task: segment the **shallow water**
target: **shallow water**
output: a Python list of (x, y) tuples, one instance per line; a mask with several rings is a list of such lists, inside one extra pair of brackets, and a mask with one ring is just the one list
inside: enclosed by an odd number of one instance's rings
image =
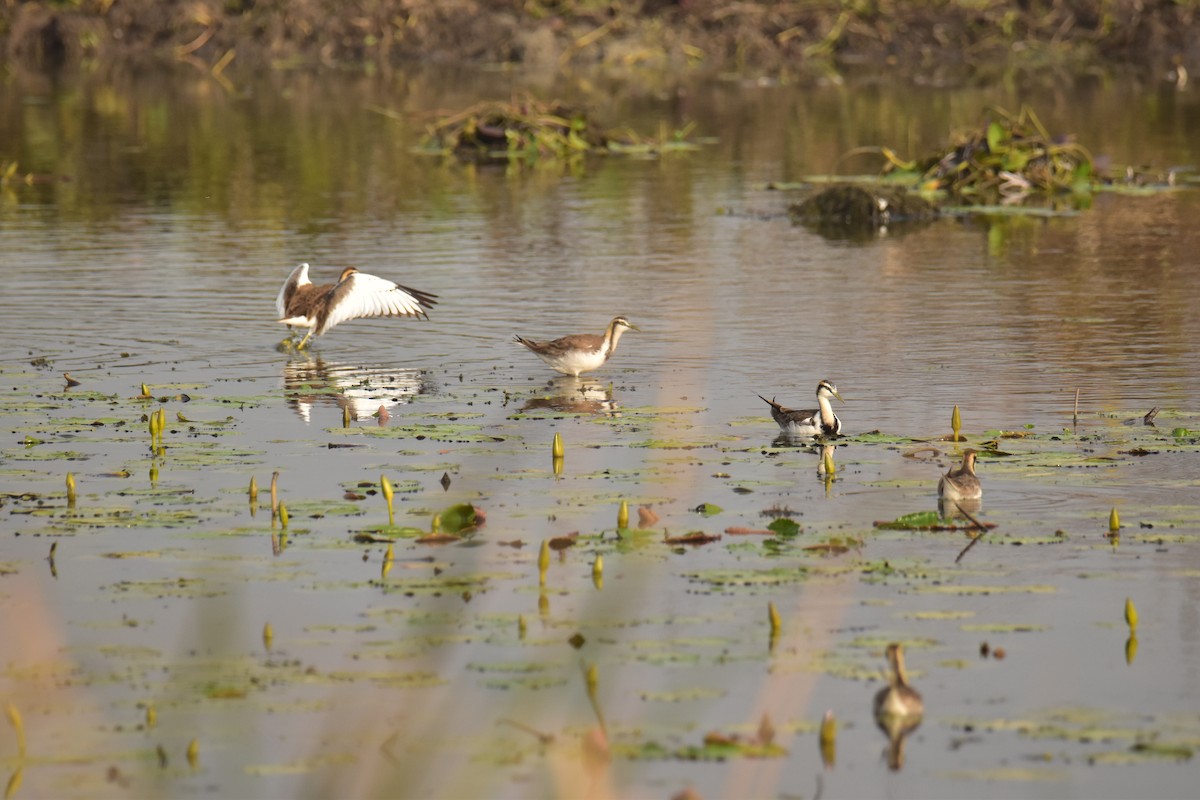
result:
[[(1081, 85), (1068, 102), (1052, 92), (720, 85), (601, 104), (647, 131), (696, 119), (711, 141), (695, 153), (508, 169), (472, 167), (409, 153), (429, 113), (509, 90), (506, 75), (442, 85), (417, 76), (375, 81), (289, 79), (228, 94), (200, 81), (44, 85), (15, 79), (2, 88), (4, 160), (61, 180), (0, 189), (0, 414), (3, 424), (4, 696), (24, 717), (28, 757), (4, 756), (28, 796), (313, 794), (666, 796), (690, 785), (706, 796), (1188, 796), (1194, 785), (1195, 716), (1200, 513), (1197, 497), (1200, 199), (1194, 190), (1098, 195), (1089, 209), (1059, 216), (963, 216), (861, 242), (830, 240), (787, 219), (789, 194), (766, 186), (828, 171), (852, 147), (887, 143), (921, 152), (992, 104), (1032, 103), (1050, 130), (1073, 130), (1098, 157), (1161, 168), (1195, 165), (1194, 96), (1120, 82)], [(346, 263), (440, 295), (430, 320), (353, 321), (333, 330), (306, 357), (279, 351), (273, 299), (292, 266), (303, 259), (327, 279)], [(957, 403), (971, 444), (1009, 453), (981, 459), (985, 519), (998, 527), (967, 552), (964, 533), (880, 530), (871, 523), (936, 507), (936, 480), (963, 448), (942, 440)], [(927, 710), (900, 771), (889, 771), (870, 709), (890, 640), (903, 640)], [(807, 407), (821, 377), (838, 383), (847, 438), (834, 451), (836, 480), (818, 474), (819, 450), (781, 443), (759, 394)], [(599, 330), (618, 312), (638, 323), (608, 367), (580, 381), (560, 379), (510, 339)], [(388, 527), (379, 475), (397, 484), (397, 524), (429, 529), (434, 512), (464, 501), (485, 510), (488, 522), (468, 542), (439, 547), (397, 538), (392, 568), (383, 572), (384, 545), (351, 538)], [(767, 712), (787, 753), (776, 758), (684, 759), (712, 731), (751, 736)], [(663, 534), (761, 527), (783, 508), (804, 528), (794, 540), (731, 535), (696, 549), (662, 543)], [(621, 499), (661, 515), (651, 534), (618, 540), (613, 529)], [(836, 765), (822, 768), (815, 729), (827, 709), (840, 721)], [(544, 590), (538, 586), (538, 544), (576, 531), (580, 543), (553, 555)], [(274, 470), (292, 519), (282, 541), (265, 496)], [(143, 415), (160, 406), (169, 418), (163, 449), (153, 454)], [(1126, 596), (1140, 611), (1137, 651), (1127, 656)], [(567, 442), (562, 475), (553, 474), (549, 445), (555, 431)], [(579, 756), (602, 726), (612, 759)], [(784, 626), (772, 648), (766, 605), (778, 607)], [(1124, 524), (1117, 545), (1105, 536), (1114, 506)], [(73, 509), (62, 492), (67, 471), (80, 485)], [(251, 475), (261, 488), (256, 515), (245, 498)], [(803, 548), (824, 543), (850, 547), (838, 556)], [(592, 582), (595, 556), (603, 557), (603, 589)], [(555, 737), (546, 745), (506, 719)], [(1007, 657), (980, 658), (983, 640)], [(1139, 422), (1156, 405), (1156, 428)]]

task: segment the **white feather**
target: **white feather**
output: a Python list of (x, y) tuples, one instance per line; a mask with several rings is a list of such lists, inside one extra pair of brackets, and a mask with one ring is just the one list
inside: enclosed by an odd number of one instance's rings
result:
[(330, 309), (323, 328), (316, 333), (322, 334), (342, 322), (358, 318), (386, 316), (420, 316), (424, 313), (420, 304), (413, 296), (399, 287), (395, 282), (365, 273), (354, 272), (346, 280), (346, 292)]
[[(277, 310), (280, 322), (291, 325), (305, 325), (310, 324), (302, 318), (294, 318), (287, 320), (281, 319), (286, 312), (285, 297), (290, 287), (311, 284), (308, 274), (309, 263), (300, 263), (290, 274), (281, 288), (276, 301)], [(302, 321), (293, 321), (298, 319)]]

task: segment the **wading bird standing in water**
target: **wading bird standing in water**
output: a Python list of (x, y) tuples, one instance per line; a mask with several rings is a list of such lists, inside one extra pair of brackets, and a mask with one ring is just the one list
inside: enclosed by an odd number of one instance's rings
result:
[(591, 334), (578, 334), (566, 336), (546, 342), (539, 342), (515, 336), (514, 341), (525, 346), (555, 370), (566, 375), (577, 377), (583, 372), (594, 370), (602, 366), (614, 353), (620, 338), (626, 330), (641, 330), (622, 315), (611, 320), (603, 335)]
[(958, 469), (954, 469), (943, 475), (939, 482), (938, 491), (940, 498), (953, 501), (964, 500), (975, 500), (981, 498), (982, 494), (981, 484), (975, 472), (975, 466), (977, 454), (975, 450), (969, 449), (964, 452), (962, 465)]

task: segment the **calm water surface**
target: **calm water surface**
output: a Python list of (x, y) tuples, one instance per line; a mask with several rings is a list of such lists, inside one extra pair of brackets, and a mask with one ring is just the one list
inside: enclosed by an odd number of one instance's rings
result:
[[(1101, 161), (1191, 174), (1200, 104), (1194, 94), (1116, 81), (1064, 91), (719, 85), (588, 102), (646, 132), (696, 121), (707, 143), (697, 153), (516, 168), (467, 166), (410, 152), (434, 113), (512, 91), (505, 75), (441, 83), (419, 76), (383, 80), (286, 78), (229, 92), (197, 80), (44, 83), (16, 76), (1, 87), (0, 158), (46, 179), (0, 188), (0, 429), (3, 697), (23, 714), (29, 755), (0, 749), (24, 796), (187, 795), (669, 796), (689, 785), (705, 796), (1190, 796), (1197, 769), (1178, 755), (1196, 747), (1200, 511), (1195, 433), (1200, 427), (1200, 196), (1193, 190), (1100, 195), (1078, 214), (963, 216), (858, 242), (828, 239), (787, 219), (792, 194), (767, 185), (867, 166), (838, 160), (854, 147), (885, 144), (916, 156), (995, 106), (1033, 105), (1050, 131), (1073, 131)], [(347, 263), (440, 295), (430, 319), (346, 322), (305, 355), (283, 353), (272, 303), (285, 276), (301, 260), (329, 280)], [(879, 531), (871, 523), (935, 507), (937, 479), (963, 447), (942, 441), (957, 403), (970, 441), (1012, 454), (981, 459), (985, 519), (999, 527), (958, 562), (963, 533)], [(820, 378), (838, 383), (848, 439), (835, 448), (836, 481), (822, 480), (814, 448), (782, 445), (759, 394), (807, 407)], [(870, 712), (890, 640), (903, 640), (928, 712), (892, 771)], [(397, 523), (428, 529), (433, 512), (466, 501), (488, 513), (471, 543), (438, 547), (397, 540), (393, 568), (381, 577), (384, 544), (352, 541), (388, 521), (373, 487), (383, 473), (398, 484)], [(618, 312), (638, 323), (607, 368), (582, 381), (561, 380), (510, 339), (599, 330)], [(751, 737), (767, 712), (787, 753), (775, 759), (675, 759), (711, 731)], [(762, 527), (783, 508), (805, 528), (794, 541), (735, 535), (693, 550), (661, 543), (662, 534)], [(244, 489), (254, 475), (264, 495), (274, 470), (293, 518), (282, 550), (267, 507), (251, 516)], [(660, 514), (652, 536), (616, 541), (613, 523), (622, 498)], [(840, 720), (836, 765), (822, 767), (814, 729), (827, 709)], [(554, 555), (544, 591), (537, 582), (537, 545), (577, 531), (582, 543)], [(159, 406), (169, 415), (165, 452), (152, 454), (143, 414)], [(1137, 652), (1127, 657), (1126, 596), (1140, 609)], [(556, 430), (568, 443), (563, 475), (553, 476), (548, 448)], [(767, 603), (778, 606), (785, 626), (770, 648)], [(1125, 524), (1117, 547), (1104, 536), (1112, 507)], [(585, 755), (604, 729), (612, 760)], [(62, 494), (67, 471), (81, 485), (74, 509)], [(804, 546), (849, 543), (849, 552), (829, 557)], [(979, 657), (983, 640), (1006, 650), (1004, 660)], [(595, 556), (604, 557), (603, 589), (592, 585)], [(703, 502), (724, 508), (707, 519), (691, 511)], [(143, 381), (163, 403), (135, 399)], [(1139, 421), (1157, 405), (1157, 428)]]

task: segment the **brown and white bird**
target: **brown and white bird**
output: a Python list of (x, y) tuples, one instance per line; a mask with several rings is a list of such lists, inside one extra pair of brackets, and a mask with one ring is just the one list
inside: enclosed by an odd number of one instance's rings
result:
[(969, 449), (964, 452), (962, 465), (958, 468), (950, 471), (941, 477), (938, 487), (939, 497), (945, 500), (973, 500), (981, 498), (982, 494), (981, 484), (975, 472), (976, 450)]
[(886, 649), (886, 656), (889, 664), (888, 679), (889, 685), (878, 692), (875, 696), (873, 706), (876, 721), (882, 727), (897, 719), (919, 719), (923, 714), (924, 709), (922, 695), (909, 685), (904, 662), (902, 646), (898, 643), (890, 643)]
[(309, 264), (301, 263), (291, 273), (280, 290), (276, 303), (280, 323), (310, 329), (296, 348), (303, 349), (312, 337), (322, 335), (339, 323), (357, 318), (391, 316), (427, 317), (427, 309), (436, 303), (436, 295), (402, 286), (392, 281), (362, 272), (353, 267), (345, 268), (336, 284), (314, 285), (309, 277)]
[(888, 686), (876, 692), (873, 703), (874, 716), (878, 727), (887, 735), (889, 742), (887, 757), (889, 768), (896, 772), (903, 767), (905, 739), (923, 722), (924, 704), (920, 693), (909, 685), (904, 663), (902, 646), (898, 643), (892, 643), (887, 646), (886, 655), (889, 663)]
[(817, 391), (818, 410), (796, 410), (787, 408), (760, 395), (759, 397), (770, 405), (772, 416), (784, 433), (793, 436), (826, 436), (840, 434), (843, 425), (834, 412), (829, 398), (833, 397), (844, 403), (835, 385), (827, 380), (823, 380), (818, 384)]
[(596, 369), (604, 365), (613, 354), (621, 337), (626, 330), (640, 331), (623, 316), (617, 316), (608, 325), (603, 335), (589, 334), (568, 335), (548, 342), (538, 342), (514, 335), (514, 341), (525, 346), (555, 370), (566, 375), (577, 377), (582, 373)]

